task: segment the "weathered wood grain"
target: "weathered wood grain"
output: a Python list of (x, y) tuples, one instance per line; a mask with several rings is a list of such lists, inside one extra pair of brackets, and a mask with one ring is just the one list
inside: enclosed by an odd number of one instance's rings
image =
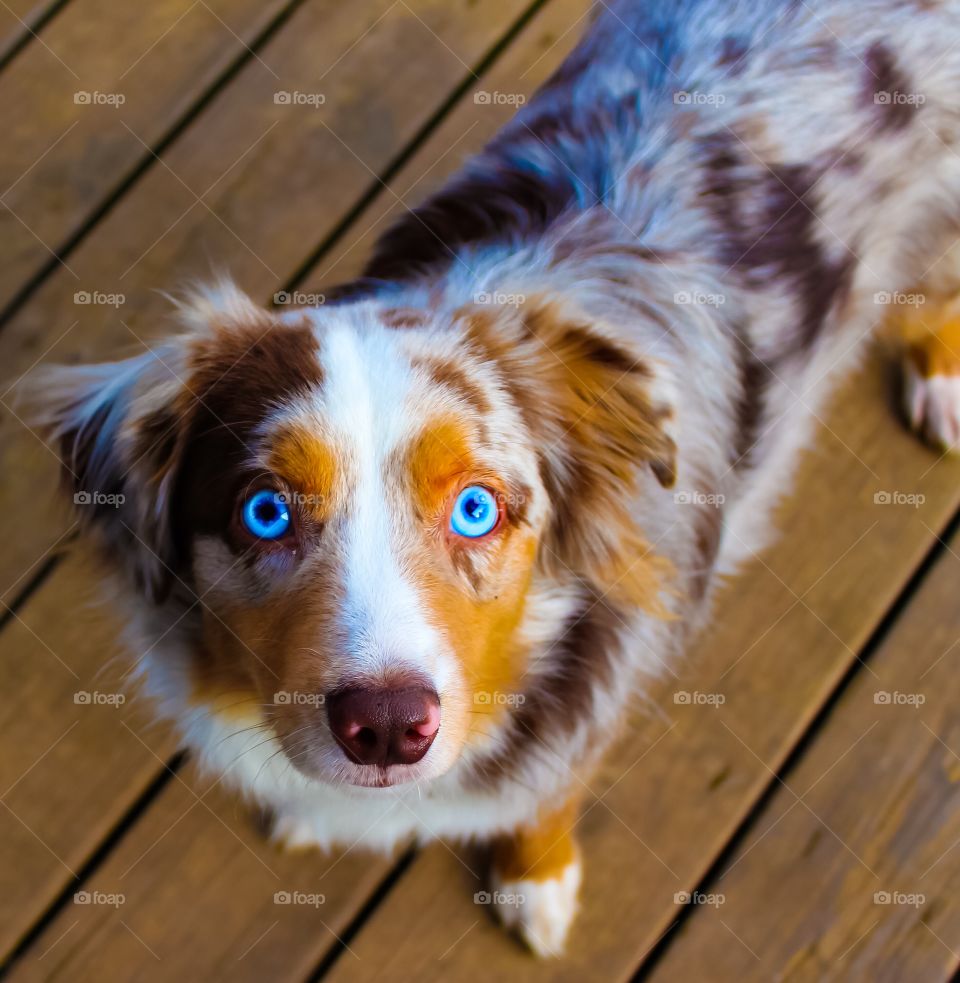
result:
[(956, 602), (960, 575), (960, 537), (955, 536), (879, 648), (835, 706), (810, 747), (784, 779), (734, 854), (725, 860), (719, 877), (704, 888), (713, 904), (699, 906), (649, 978), (654, 981), (701, 978), (748, 980), (938, 981), (950, 979), (960, 962), (960, 721), (960, 605)]
[(56, 13), (59, 4), (57, 0), (10, 0), (0, 7), (0, 62), (6, 61), (28, 45), (42, 28), (43, 23)]
[(211, 790), (189, 772), (170, 781), (137, 826), (135, 835), (124, 838), (24, 960), (17, 964), (10, 978), (132, 981), (155, 980), (304, 980), (316, 958), (337, 943), (351, 915), (374, 890), (388, 862), (355, 852), (330, 857), (317, 853), (282, 853), (265, 845), (245, 816), (237, 799), (216, 787)]
[(7, 953), (42, 910), (67, 884), (121, 816), (128, 803), (156, 777), (159, 765), (175, 748), (165, 728), (150, 724), (148, 708), (138, 705), (124, 684), (128, 663), (118, 639), (119, 623), (102, 604), (94, 604), (89, 571), (75, 559), (63, 565), (0, 635), (0, 676), (5, 697), (0, 703), (0, 731), (3, 735), (3, 753), (0, 757), (0, 958)]
[[(155, 0), (146, 4), (118, 4), (112, 0), (78, 0), (67, 5), (0, 74), (0, 99), (4, 107), (4, 151), (0, 158), (0, 311), (45, 267), (64, 244), (138, 165), (149, 158), (154, 147), (238, 58), (248, 58), (266, 78), (280, 71), (253, 56), (248, 46), (291, 0), (211, 0), (200, 4), (189, 0)], [(72, 280), (70, 259), (63, 267)]]

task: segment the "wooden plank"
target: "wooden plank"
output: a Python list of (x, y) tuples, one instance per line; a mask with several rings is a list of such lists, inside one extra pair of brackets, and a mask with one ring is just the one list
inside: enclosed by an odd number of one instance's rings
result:
[(42, 2), (35, 0), (7, 0), (0, 9), (0, 63), (4, 63), (13, 57), (36, 37), (37, 32), (42, 31), (43, 24), (53, 15), (62, 4), (62, 0), (46, 0)]
[(698, 905), (649, 978), (653, 981), (706, 978), (745, 980), (948, 980), (960, 962), (960, 720), (955, 710), (960, 700), (960, 611), (956, 590), (960, 577), (960, 536), (955, 536), (876, 653), (840, 699), (812, 745), (784, 779), (717, 880), (703, 890), (714, 897), (712, 905)]
[[(626, 979), (676, 916), (675, 893), (694, 889), (843, 674), (956, 506), (960, 463), (940, 460), (905, 431), (890, 407), (889, 373), (876, 359), (840, 391), (814, 451), (806, 456), (796, 489), (780, 518), (784, 534), (778, 546), (753, 564), (720, 601), (714, 622), (691, 657), (656, 686), (630, 737), (591, 784), (581, 829), (585, 855), (583, 910), (561, 963), (538, 963), (502, 934), (472, 895), (481, 888), (443, 848), (431, 849), (419, 858), (351, 942), (361, 964), (336, 963), (331, 979), (364, 979), (401, 973), (406, 978), (433, 977), (441, 959), (443, 976), (467, 981), (499, 977), (522, 980)], [(875, 504), (873, 495), (884, 491), (925, 496), (921, 507)], [(677, 693), (722, 694), (722, 706), (674, 702)]]
[[(61, 247), (140, 163), (151, 158), (149, 148), (158, 143), (237, 58), (256, 58), (248, 46), (292, 0), (211, 0), (200, 4), (189, 0), (157, 0), (148, 4), (124, 4), (109, 0), (79, 0), (68, 5), (14, 60), (0, 78), (0, 96), (4, 102), (4, 148), (0, 168), (0, 311), (48, 264)], [(255, 61), (258, 70), (275, 82), (280, 76), (266, 61)]]
[(282, 853), (266, 846), (250, 822), (241, 818), (243, 807), (218, 787), (204, 786), (194, 774), (172, 779), (137, 826), (135, 835), (123, 839), (23, 961), (16, 964), (11, 980), (46, 980), (50, 979), (132, 981), (163, 980), (303, 980), (320, 954), (338, 943), (350, 916), (374, 890), (388, 861), (372, 860), (357, 852), (330, 857), (317, 853)]
[[(552, 0), (518, 36), (489, 77), (485, 77), (478, 85), (495, 84), (507, 77), (515, 77), (529, 67), (526, 87), (535, 87), (555, 68), (576, 36), (572, 33), (558, 45), (554, 43), (587, 7), (588, 0)], [(488, 107), (474, 102), (469, 94), (458, 106), (443, 129), (444, 139), (430, 141), (410, 162), (399, 177), (403, 189), (413, 185), (412, 174), (427, 175), (432, 182), (455, 167), (460, 144), (458, 136), (479, 141), (491, 135), (501, 120), (500, 111), (491, 113)], [(129, 776), (127, 767), (117, 767), (98, 778), (104, 786), (113, 780), (113, 787), (101, 789), (95, 803), (104, 816), (104, 821), (115, 821), (152, 777), (147, 771), (141, 778)], [(39, 596), (63, 620), (69, 620), (72, 606), (63, 599), (72, 595), (75, 582), (83, 575), (60, 571), (40, 589), (29, 605), (35, 604)], [(49, 785), (74, 774), (82, 784), (89, 769), (99, 767), (82, 742), (71, 742), (69, 735), (61, 745), (69, 751), (68, 760), (59, 764), (58, 771), (45, 772), (43, 781)], [(183, 821), (191, 837), (202, 838), (210, 834), (205, 825), (211, 821), (201, 809)], [(40, 952), (45, 940), (53, 941), (56, 930), (66, 931), (70, 924), (58, 917), (51, 928), (32, 950), (32, 956)], [(322, 952), (316, 946), (323, 940), (311, 935), (303, 939), (303, 945), (312, 947), (303, 956), (312, 965)], [(100, 939), (99, 945), (107, 949), (114, 944), (122, 946), (128, 942), (125, 929), (117, 924), (118, 936)], [(370, 225), (361, 217), (345, 240), (356, 243)], [(54, 736), (49, 730), (35, 733), (28, 745), (38, 753), (44, 741)], [(81, 859), (88, 850), (88, 841), (81, 836), (73, 848)], [(25, 898), (21, 890), (17, 903), (35, 909), (40, 902), (35, 898)], [(140, 841), (149, 835), (138, 825), (129, 834)], [(20, 869), (20, 882), (37, 880), (31, 872)], [(381, 874), (385, 868), (373, 862), (370, 876)], [(41, 719), (52, 715), (41, 705), (36, 714)], [(168, 866), (177, 867), (176, 856), (165, 860)], [(43, 689), (38, 684), (36, 698), (43, 702)], [(0, 839), (0, 866), (6, 863)], [(229, 883), (221, 883), (218, 889), (230, 891)], [(8, 660), (0, 659), (0, 676)], [(191, 912), (184, 912), (183, 918), (192, 918)], [(4, 640), (0, 634), (0, 653)]]
[(37, 593), (0, 636), (0, 651), (4, 696), (0, 710), (0, 727), (5, 737), (0, 764), (0, 956), (7, 954), (41, 911), (63, 888), (119, 819), (128, 801), (157, 777), (158, 759), (169, 756), (175, 747), (165, 728), (149, 725), (147, 708), (128, 698), (122, 682), (126, 666), (118, 640), (119, 626), (108, 610), (92, 606), (90, 572), (75, 558), (58, 569), (44, 590)]
[[(301, 7), (261, 53), (264, 62), (283, 66), (281, 83), (254, 61), (218, 97), (73, 254), (70, 264), (79, 279), (63, 270), (50, 278), (0, 335), (0, 363), (11, 380), (39, 361), (93, 360), (136, 351), (171, 330), (169, 302), (158, 293), (211, 273), (215, 262), (230, 270), (250, 293), (267, 301), (345, 217), (361, 194), (378, 185), (378, 176), (428, 121), (452, 89), (463, 80), (524, 10), (530, 0), (489, 0), (481, 6), (469, 0), (418, 0), (408, 3), (376, 0), (360, 5), (314, 0)], [(8, 392), (0, 395), (10, 411), (0, 417), (0, 461), (8, 478), (0, 487), (0, 515), (13, 516), (25, 500), (37, 501), (39, 489), (54, 489), (58, 462), (14, 414)], [(63, 531), (63, 517), (49, 512), (40, 522), (9, 524), (0, 561), (0, 599), (16, 597)], [(320, 106), (276, 104), (277, 91), (324, 96)], [(119, 305), (75, 303), (78, 290), (114, 298)]]

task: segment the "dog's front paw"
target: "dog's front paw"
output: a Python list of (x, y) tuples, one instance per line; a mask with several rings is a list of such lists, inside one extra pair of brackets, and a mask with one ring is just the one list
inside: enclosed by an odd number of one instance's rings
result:
[(582, 868), (579, 858), (576, 858), (555, 877), (541, 880), (523, 879), (508, 881), (494, 880), (492, 899), (502, 923), (518, 935), (537, 956), (554, 957), (562, 954), (567, 935), (577, 913), (579, 890), (582, 878)]
[(927, 441), (948, 450), (960, 452), (960, 374), (942, 374), (924, 375), (909, 358), (904, 365), (904, 399), (907, 416), (913, 428)]

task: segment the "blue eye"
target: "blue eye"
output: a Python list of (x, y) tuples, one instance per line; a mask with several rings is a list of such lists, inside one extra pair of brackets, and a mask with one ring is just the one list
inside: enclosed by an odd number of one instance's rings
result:
[(244, 502), (242, 510), (242, 519), (245, 527), (253, 535), (262, 539), (276, 539), (284, 535), (291, 526), (289, 507), (279, 492), (268, 488), (255, 493)]
[(497, 524), (499, 511), (493, 492), (481, 486), (471, 486), (460, 492), (454, 505), (450, 522), (452, 531), (463, 537), (478, 538), (488, 534)]

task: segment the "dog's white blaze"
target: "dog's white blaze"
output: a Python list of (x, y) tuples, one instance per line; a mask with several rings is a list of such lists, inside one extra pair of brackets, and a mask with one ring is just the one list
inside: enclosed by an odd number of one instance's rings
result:
[(401, 518), (392, 512), (398, 497), (385, 484), (386, 464), (407, 430), (401, 415), (411, 380), (388, 332), (373, 325), (361, 331), (338, 328), (324, 332), (325, 412), (349, 448), (355, 479), (349, 494), (345, 577), (346, 599), (341, 616), (350, 641), (343, 656), (346, 671), (365, 677), (410, 668), (430, 679), (441, 697), (453, 670), (443, 637), (428, 620), (425, 602), (399, 556), (397, 528)]

